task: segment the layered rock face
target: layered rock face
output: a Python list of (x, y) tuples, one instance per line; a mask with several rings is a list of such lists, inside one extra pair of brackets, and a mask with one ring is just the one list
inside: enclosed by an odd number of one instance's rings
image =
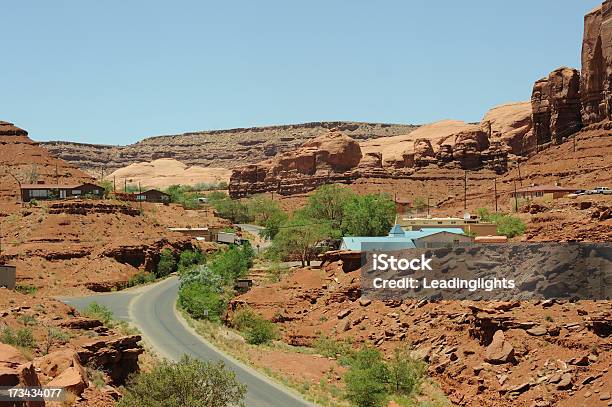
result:
[(548, 76), (535, 82), (531, 98), (533, 129), (537, 145), (543, 145), (552, 141), (558, 143), (582, 127), (580, 91), (580, 75), (577, 69), (562, 67), (551, 72)]
[(582, 108), (582, 120), (585, 125), (596, 123), (605, 120), (609, 120), (612, 116), (612, 1), (606, 0), (597, 8), (584, 16), (584, 31), (582, 49), (582, 74), (580, 85)]
[(231, 196), (237, 198), (264, 192), (275, 192), (285, 195), (307, 192), (321, 185), (329, 183), (350, 183), (360, 178), (407, 178), (418, 168), (430, 166), (471, 169), (488, 168), (500, 173), (507, 171), (508, 149), (500, 140), (489, 141), (487, 134), (477, 125), (465, 125), (458, 132), (437, 141), (444, 141), (442, 145), (432, 144), (432, 140), (427, 138), (418, 138), (395, 159), (385, 159), (384, 153), (373, 151), (364, 152), (359, 143), (339, 132), (333, 131), (305, 143), (298, 149), (259, 163), (235, 168), (230, 179), (229, 190)]
[(151, 137), (131, 145), (123, 146), (99, 145), (54, 141), (41, 144), (58, 157), (75, 164), (89, 173), (99, 176), (103, 169), (105, 174), (138, 162), (150, 162), (158, 159), (171, 158), (190, 166), (229, 168), (239, 165), (252, 164), (298, 148), (306, 141), (316, 137), (332, 128), (336, 128), (356, 140), (365, 140), (407, 133), (419, 126), (411, 125), (375, 123), (343, 122), (312, 122), (300, 124), (205, 131), (163, 136)]

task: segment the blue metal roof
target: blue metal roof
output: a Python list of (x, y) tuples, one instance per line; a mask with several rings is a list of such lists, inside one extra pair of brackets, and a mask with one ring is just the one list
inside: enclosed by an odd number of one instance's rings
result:
[(396, 250), (416, 248), (414, 240), (427, 236), (443, 232), (458, 234), (464, 234), (463, 229), (459, 228), (425, 228), (420, 230), (410, 231), (404, 231), (399, 225), (395, 225), (390, 231), (388, 236), (378, 237), (344, 237), (342, 241), (341, 248), (345, 250), (360, 251), (365, 244), (368, 250)]
[(392, 237), (387, 236), (383, 237), (344, 237), (340, 248), (345, 250), (362, 251), (362, 245), (366, 245), (368, 250), (374, 250), (378, 249), (385, 250), (398, 250), (402, 249), (417, 248), (411, 239), (404, 237)]

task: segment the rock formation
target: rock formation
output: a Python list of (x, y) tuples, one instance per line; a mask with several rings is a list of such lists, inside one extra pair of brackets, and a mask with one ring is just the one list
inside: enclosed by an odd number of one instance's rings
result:
[(546, 77), (539, 79), (534, 85), (531, 99), (532, 107), (532, 119), (535, 138), (538, 146), (552, 142), (559, 143), (582, 127), (580, 108), (580, 75), (577, 69), (562, 67), (553, 71)]
[(582, 49), (582, 66), (580, 88), (582, 107), (582, 121), (586, 125), (612, 119), (612, 1), (606, 0), (598, 7), (584, 16), (584, 31)]
[(535, 138), (533, 137), (531, 116), (532, 112), (532, 107), (530, 102), (518, 102), (501, 105), (490, 109), (484, 116), (481, 122), (482, 130), (488, 135), (490, 140), (498, 140), (507, 147), (510, 154), (519, 155), (526, 151), (531, 151), (535, 145)]
[(235, 166), (256, 163), (282, 153), (296, 149), (306, 141), (335, 128), (356, 140), (366, 140), (408, 133), (418, 126), (397, 124), (342, 122), (314, 122), (300, 124), (205, 131), (173, 135), (150, 137), (131, 145), (121, 146), (87, 144), (58, 141), (40, 143), (58, 157), (76, 165), (89, 173), (100, 176), (102, 170), (107, 174), (134, 163), (149, 162), (159, 159), (175, 159), (189, 166), (231, 168)]

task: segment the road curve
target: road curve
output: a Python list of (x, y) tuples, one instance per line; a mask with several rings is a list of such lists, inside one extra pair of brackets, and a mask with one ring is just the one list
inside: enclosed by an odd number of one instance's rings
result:
[(143, 336), (161, 356), (174, 360), (179, 360), (184, 353), (202, 360), (222, 360), (226, 367), (234, 371), (238, 380), (249, 387), (245, 402), (248, 407), (300, 407), (313, 405), (303, 400), (298, 394), (275, 383), (254, 370), (220, 351), (196, 334), (182, 319), (176, 312), (175, 307), (179, 284), (177, 277), (172, 277), (158, 283), (121, 292), (74, 298), (61, 298), (64, 302), (81, 310), (94, 301), (107, 307), (112, 310), (116, 318), (131, 322), (139, 328)]

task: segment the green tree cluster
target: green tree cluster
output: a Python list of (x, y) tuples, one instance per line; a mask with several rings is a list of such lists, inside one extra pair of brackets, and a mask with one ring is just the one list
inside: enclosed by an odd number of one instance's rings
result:
[[(206, 264), (193, 264), (185, 268), (180, 274), (180, 285), (178, 302), (181, 307), (193, 317), (197, 319), (208, 319), (212, 321), (219, 321), (223, 313), (228, 300), (233, 294), (233, 287), (236, 279), (244, 276), (253, 263), (254, 252), (249, 243), (239, 246), (232, 245), (228, 248), (207, 259)], [(185, 256), (185, 263), (193, 262), (196, 255)]]
[(269, 342), (277, 337), (277, 332), (274, 323), (253, 312), (250, 308), (244, 307), (236, 311), (232, 319), (232, 325), (241, 332), (243, 333), (247, 341), (247, 343), (257, 345), (263, 344)]

